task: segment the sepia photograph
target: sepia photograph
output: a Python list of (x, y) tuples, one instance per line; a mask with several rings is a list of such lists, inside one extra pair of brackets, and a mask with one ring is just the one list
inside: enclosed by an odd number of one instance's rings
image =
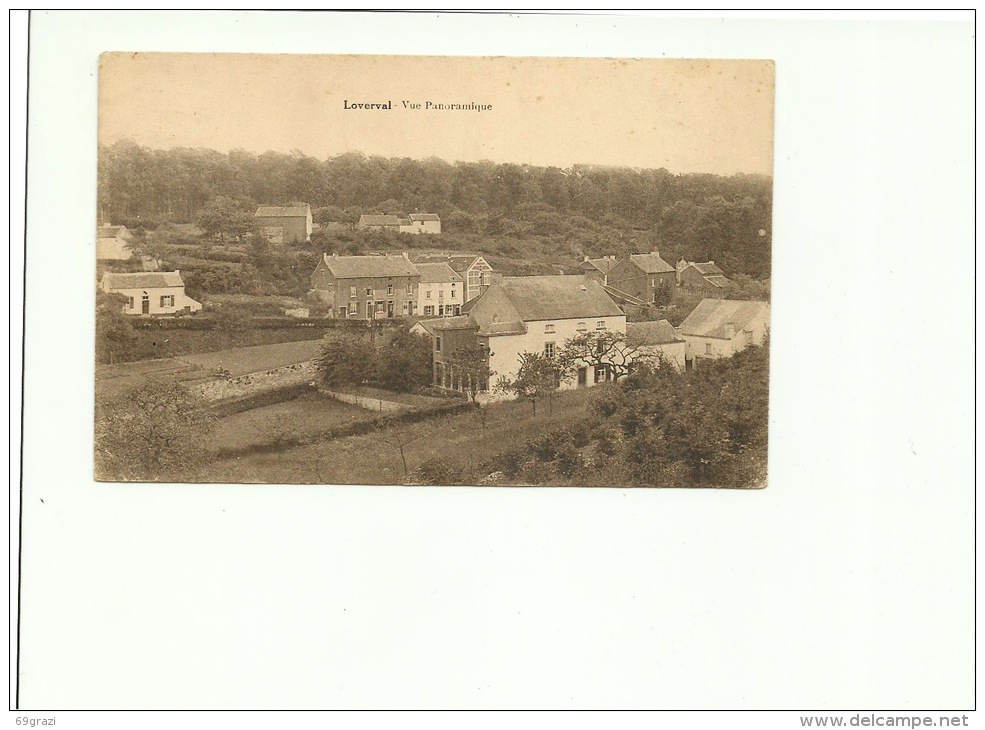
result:
[(96, 258), (95, 477), (104, 481), (415, 485), (761, 488), (767, 483), (774, 67), (770, 60), (696, 60), (127, 53), (105, 53), (100, 57)]

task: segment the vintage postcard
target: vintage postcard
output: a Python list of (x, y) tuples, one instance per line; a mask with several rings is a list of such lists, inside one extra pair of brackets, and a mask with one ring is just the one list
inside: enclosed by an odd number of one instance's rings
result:
[(104, 481), (422, 485), (759, 488), (767, 484), (774, 70), (771, 60), (720, 60), (107, 53), (100, 60), (96, 271), (95, 477)]

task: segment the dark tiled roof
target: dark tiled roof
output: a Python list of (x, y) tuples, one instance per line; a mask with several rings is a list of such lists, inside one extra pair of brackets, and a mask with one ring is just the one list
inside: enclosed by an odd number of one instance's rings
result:
[(257, 209), (254, 217), (302, 217), (306, 218), (310, 210), (310, 205), (302, 206), (262, 206)]
[(440, 221), (440, 217), (436, 214), (430, 213), (415, 213), (410, 215), (410, 219), (413, 221)]
[(419, 276), (419, 271), (408, 259), (401, 255), (393, 256), (332, 256), (324, 254), (323, 261), (333, 276), (340, 279), (357, 278)]
[(712, 299), (704, 299), (681, 324), (682, 334), (715, 338), (730, 339), (738, 332), (743, 330), (757, 316), (765, 310), (768, 317), (769, 303), (760, 301), (751, 301)]
[(506, 277), (494, 283), (477, 298), (468, 303), (467, 309), (480, 326), (480, 333), (492, 332), (491, 327), (498, 325), (512, 332), (519, 332), (525, 322), (615, 316), (624, 314), (597, 282), (586, 276), (542, 276)]
[(643, 322), (627, 323), (626, 336), (627, 342), (634, 345), (658, 345), (684, 341), (677, 334), (673, 326), (666, 319), (653, 322)]
[(728, 279), (723, 276), (719, 275), (705, 275), (704, 280), (708, 283), (718, 288), (723, 288), (729, 283)]
[(362, 226), (371, 225), (394, 226), (399, 226), (400, 219), (394, 215), (386, 215), (371, 214), (367, 215), (361, 215), (358, 224)]
[(407, 226), (411, 225), (411, 221), (412, 220), (408, 219), (399, 218), (397, 223), (401, 226)]
[(460, 315), (458, 316), (448, 317), (437, 320), (433, 320), (433, 329), (437, 331), (471, 329), (476, 329), (478, 326), (474, 319), (467, 315)]
[(614, 258), (596, 258), (583, 262), (583, 265), (590, 264), (603, 273), (607, 273), (619, 263), (618, 259)]
[(415, 266), (421, 274), (421, 283), (462, 282), (462, 277), (457, 273), (446, 263), (416, 263)]
[(150, 272), (128, 273), (116, 273), (108, 272), (104, 274), (103, 282), (111, 289), (136, 289), (184, 287), (179, 271), (171, 272)]
[(632, 262), (638, 266), (641, 270), (648, 274), (657, 273), (676, 272), (676, 268), (672, 266), (662, 259), (658, 254), (652, 253), (646, 254), (632, 254), (630, 258)]
[(725, 273), (713, 262), (707, 262), (705, 263), (693, 263), (693, 266), (703, 275), (722, 275)]

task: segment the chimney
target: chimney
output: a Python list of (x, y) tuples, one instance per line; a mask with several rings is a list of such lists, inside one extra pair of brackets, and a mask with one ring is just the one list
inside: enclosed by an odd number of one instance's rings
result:
[(584, 255), (583, 262), (588, 262), (590, 259), (588, 255)]

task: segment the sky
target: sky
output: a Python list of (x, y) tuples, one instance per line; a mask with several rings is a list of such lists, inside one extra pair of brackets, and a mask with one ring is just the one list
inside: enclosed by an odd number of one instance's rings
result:
[[(99, 135), (102, 145), (126, 138), (151, 148), (202, 147), (225, 152), (238, 147), (255, 153), (299, 151), (320, 159), (352, 151), (388, 157), (438, 157), (452, 162), (485, 160), (558, 167), (586, 164), (668, 169), (673, 173), (772, 174), (773, 142), (773, 63), (764, 61), (638, 59), (216, 54), (108, 53), (100, 58), (99, 101)], [(427, 104), (484, 105), (490, 109), (427, 109)], [(348, 108), (358, 104), (390, 104), (391, 110)]]

